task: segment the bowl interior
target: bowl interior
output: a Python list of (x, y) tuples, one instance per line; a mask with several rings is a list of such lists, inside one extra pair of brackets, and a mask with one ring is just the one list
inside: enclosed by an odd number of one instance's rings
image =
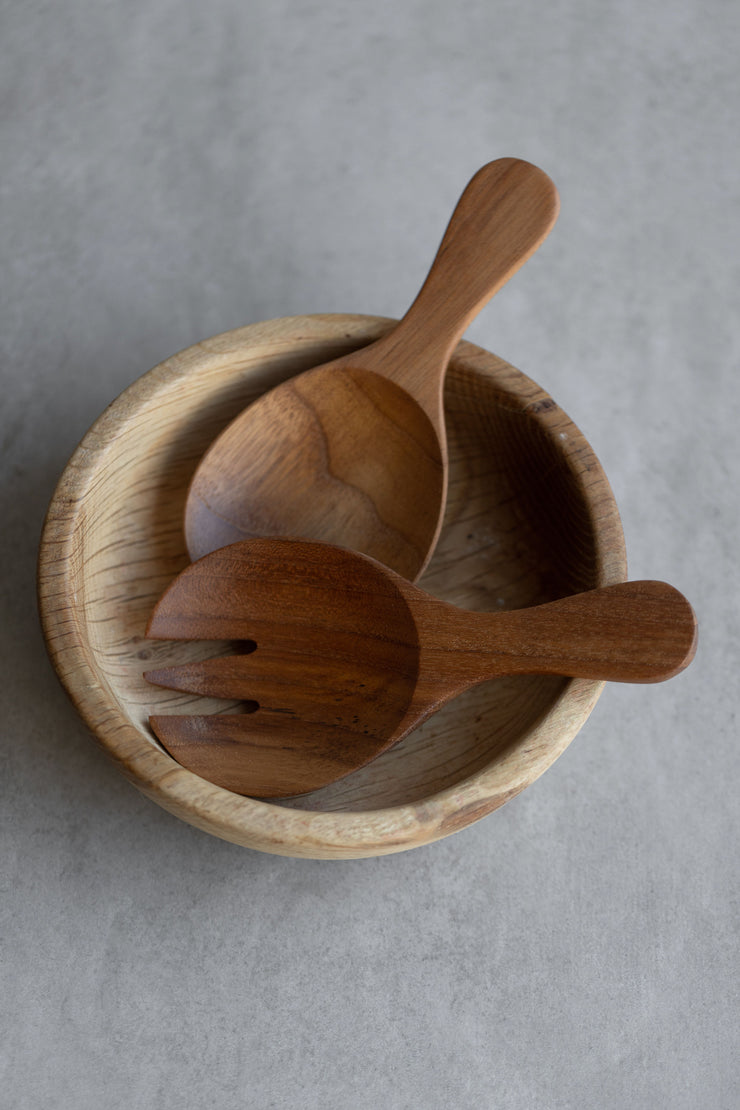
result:
[[(181, 527), (187, 487), (200, 457), (218, 432), (249, 402), (287, 377), (374, 340), (390, 322), (367, 317), (308, 317), (230, 332), (182, 353), (143, 377), (116, 401), (92, 429), (71, 461), (51, 508), (41, 559), (41, 600), (47, 638), (59, 672), (88, 723), (92, 723), (85, 695), (66, 674), (43, 581), (51, 543), (64, 544), (66, 601), (74, 608), (76, 641), (100, 687), (98, 694), (123, 726), (134, 728), (147, 748), (163, 756), (147, 724), (150, 713), (206, 712), (232, 706), (149, 686), (141, 675), (146, 668), (214, 653), (214, 645), (152, 642), (143, 635), (154, 601), (188, 561)], [(504, 361), (469, 344), (461, 344), (447, 374), (446, 407), (450, 464), (449, 498), (439, 546), (420, 584), (435, 595), (469, 609), (492, 610), (524, 606), (625, 579), (624, 541), (609, 486), (585, 439), (546, 393)], [(348, 813), (411, 805), (454, 789), (510, 757), (536, 731), (544, 747), (531, 768), (530, 780), (560, 753), (590, 711), (602, 685), (548, 677), (524, 677), (488, 682), (454, 701), (392, 750), (337, 784), (280, 805), (291, 810)], [(109, 729), (103, 742), (117, 756)], [(526, 771), (511, 792), (527, 784)], [(564, 716), (563, 707), (571, 699), (574, 709)], [(547, 722), (552, 715), (554, 724), (548, 741)]]

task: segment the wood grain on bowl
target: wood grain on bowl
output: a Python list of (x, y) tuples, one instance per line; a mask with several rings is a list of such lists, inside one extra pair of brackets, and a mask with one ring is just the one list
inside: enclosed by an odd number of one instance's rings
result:
[[(150, 714), (239, 711), (239, 706), (156, 688), (144, 682), (143, 671), (229, 650), (229, 645), (145, 641), (144, 632), (157, 597), (188, 562), (181, 519), (190, 478), (206, 447), (234, 415), (272, 386), (301, 371), (373, 341), (390, 328), (391, 322), (373, 317), (336, 315), (286, 318), (242, 328), (189, 348), (142, 377), (111, 405), (87, 434), (64, 472), (49, 509), (38, 560), (40, 610), (49, 652), (62, 682), (94, 735), (133, 784), (169, 811), (212, 834), (262, 851), (316, 858), (348, 858), (379, 855), (425, 844), (479, 819), (540, 776), (576, 735), (597, 701), (603, 683), (547, 676), (501, 679), (469, 691), (368, 766), (339, 783), (297, 800), (275, 804), (235, 795), (180, 767), (158, 744), (147, 723)], [(579, 430), (539, 386), (501, 359), (468, 343), (460, 344), (448, 371), (445, 399), (450, 465), (448, 501), (439, 544), (420, 584), (432, 594), (466, 608), (497, 611), (541, 602), (626, 579), (623, 535), (612, 493), (597, 459)]]

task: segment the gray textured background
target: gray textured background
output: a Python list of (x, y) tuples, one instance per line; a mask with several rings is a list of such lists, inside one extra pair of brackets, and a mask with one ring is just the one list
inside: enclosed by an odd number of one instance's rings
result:
[[(618, 6), (589, 0), (310, 1), (4, 0), (1, 31), (2, 423), (3, 914), (3, 1105), (13, 1110), (238, 1107), (338, 1110), (571, 1110), (733, 1110), (737, 1105), (738, 622), (740, 329), (737, 315), (740, 260), (740, 7), (732, 0), (630, 0)], [(479, 164), (504, 154), (525, 157), (545, 167), (561, 189), (562, 217), (544, 248), (482, 314), (467, 334), (539, 380), (583, 429), (606, 467), (622, 510), (633, 577), (664, 577), (688, 593), (700, 616), (703, 641), (692, 669), (663, 687), (609, 687), (583, 732), (545, 777), (498, 813), (439, 844), (379, 861), (303, 862), (257, 854), (208, 837), (159, 810), (122, 780), (93, 745), (54, 679), (36, 624), (33, 565), (43, 513), (66, 458), (94, 418), (122, 388), (167, 355), (218, 331), (277, 315), (331, 310), (400, 315), (416, 291), (459, 191)]]

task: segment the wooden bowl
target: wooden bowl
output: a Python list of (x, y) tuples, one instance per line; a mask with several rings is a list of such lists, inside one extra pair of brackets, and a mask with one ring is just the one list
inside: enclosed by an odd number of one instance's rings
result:
[[(584, 724), (604, 684), (548, 677), (523, 677), (486, 683), (453, 702), (395, 748), (341, 782), (291, 802), (269, 803), (235, 795), (185, 770), (160, 748), (147, 724), (150, 713), (207, 711), (224, 705), (147, 685), (141, 673), (152, 666), (213, 653), (213, 645), (156, 643), (143, 638), (153, 602), (187, 562), (181, 525), (188, 482), (202, 453), (229, 420), (259, 394), (296, 373), (375, 340), (392, 322), (369, 316), (325, 315), (277, 319), (225, 333), (174, 356), (139, 379), (102, 414), (72, 456), (49, 507), (39, 555), (40, 610), (48, 649), (59, 676), (84, 720), (120, 769), (141, 791), (178, 817), (221, 838), (262, 851), (308, 858), (353, 858), (397, 852), (441, 838), (487, 815), (532, 782), (556, 759)], [(439, 546), (421, 584), (432, 593), (467, 608), (485, 610), (523, 606), (626, 579), (623, 532), (611, 490), (596, 457), (578, 429), (539, 386), (497, 356), (462, 342), (447, 374), (446, 399), (450, 457), (449, 501)]]

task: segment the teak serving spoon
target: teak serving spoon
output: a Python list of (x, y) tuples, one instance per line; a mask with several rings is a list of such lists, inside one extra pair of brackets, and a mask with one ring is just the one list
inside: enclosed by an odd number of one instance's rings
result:
[(420, 575), (432, 553), (441, 525), (447, 487), (447, 453), (443, 413), (443, 380), (450, 357), (471, 320), (540, 245), (556, 221), (559, 203), (555, 187), (543, 171), (524, 161), (506, 158), (489, 163), (476, 173), (461, 196), (422, 289), (404, 317), (388, 334), (366, 347), (291, 379), (262, 396), (227, 426), (200, 461), (188, 493), (185, 515), (185, 537), (191, 560), (245, 537), (287, 535), (334, 542), (373, 556), (412, 580)]
[(256, 539), (218, 550), (186, 568), (164, 593), (150, 620), (146, 636), (159, 639), (250, 641), (251, 652), (148, 671), (144, 677), (154, 684), (205, 695), (251, 701), (249, 713), (149, 717), (155, 734), (175, 759), (202, 777), (235, 792), (258, 797), (286, 797), (307, 792), (337, 780), (376, 757), (465, 689), (491, 678), (519, 674), (548, 674), (627, 682), (655, 682), (670, 678), (689, 664), (696, 648), (696, 622), (691, 606), (679, 592), (665, 583), (648, 581), (617, 584), (526, 609), (492, 613), (465, 611), (434, 598), (373, 559), (329, 544), (286, 539)]

